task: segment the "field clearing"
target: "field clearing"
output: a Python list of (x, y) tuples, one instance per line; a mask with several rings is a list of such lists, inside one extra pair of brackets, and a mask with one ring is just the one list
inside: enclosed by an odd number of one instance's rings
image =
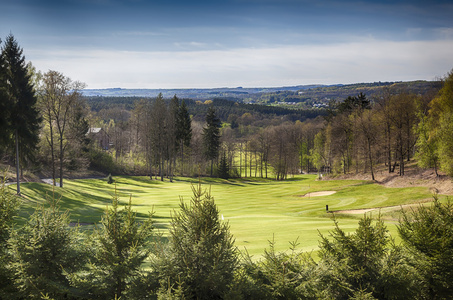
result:
[[(432, 201), (432, 194), (427, 187), (388, 188), (372, 182), (359, 180), (334, 180), (318, 181), (316, 175), (301, 175), (282, 182), (259, 179), (226, 180), (206, 178), (201, 180), (203, 188), (210, 190), (215, 200), (221, 215), (230, 225), (230, 229), (236, 240), (236, 246), (243, 251), (245, 247), (249, 253), (256, 256), (262, 255), (270, 240), (274, 240), (276, 251), (288, 250), (291, 241), (299, 240), (299, 249), (306, 251), (317, 250), (320, 232), (325, 235), (335, 227), (331, 218), (333, 214), (325, 212), (327, 204), (330, 211), (363, 209), (396, 206), (396, 208), (382, 209), (382, 215), (391, 234), (396, 238), (396, 227), (399, 205), (411, 204)], [(176, 178), (173, 183), (150, 180), (146, 177), (114, 177), (121, 202), (127, 203), (131, 197), (133, 207), (139, 219), (147, 216), (149, 211), (153, 211), (156, 228), (165, 235), (167, 234), (171, 213), (179, 208), (180, 200), (189, 201), (192, 195), (191, 184), (198, 184), (198, 179), (186, 178)], [(62, 209), (70, 211), (71, 221), (86, 224), (98, 223), (103, 212), (110, 203), (115, 191), (115, 185), (108, 185), (105, 179), (83, 179), (79, 180), (66, 180), (64, 188), (55, 187), (55, 198), (60, 198), (60, 205)], [(20, 217), (22, 221), (32, 213), (37, 203), (42, 203), (46, 196), (52, 199), (53, 187), (43, 183), (25, 183), (20, 186), (24, 196)], [(335, 214), (342, 228), (347, 231), (352, 231), (357, 227), (358, 219), (364, 215), (360, 214)], [(324, 192), (312, 197), (316, 192)], [(332, 194), (323, 193), (336, 191)], [(375, 210), (372, 215), (378, 215)]]

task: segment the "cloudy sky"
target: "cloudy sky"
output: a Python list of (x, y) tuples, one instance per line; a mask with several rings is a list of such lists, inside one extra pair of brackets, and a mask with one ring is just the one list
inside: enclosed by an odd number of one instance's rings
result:
[(224, 87), (265, 87), (307, 84), (327, 84), (384, 81), (432, 80), (444, 76), (453, 69), (453, 0), (391, 0), (369, 1), (349, 0), (339, 1), (273, 0), (94, 0), (0, 0), (0, 38), (4, 39), (9, 33), (13, 34), (23, 49), (27, 60), (32, 62), (40, 71), (56, 70), (73, 79), (85, 82), (89, 88), (201, 88)]

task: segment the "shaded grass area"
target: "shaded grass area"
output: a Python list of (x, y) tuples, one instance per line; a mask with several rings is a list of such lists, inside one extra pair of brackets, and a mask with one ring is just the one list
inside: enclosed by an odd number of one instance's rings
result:
[[(325, 206), (329, 205), (329, 210), (340, 210), (394, 206), (432, 200), (432, 195), (428, 189), (421, 187), (399, 188), (387, 188), (371, 182), (354, 180), (337, 180), (317, 181), (315, 175), (302, 175), (283, 182), (250, 178), (243, 180), (227, 180), (207, 178), (201, 180), (203, 187), (209, 190), (214, 197), (220, 213), (229, 224), (239, 249), (246, 249), (251, 255), (262, 255), (270, 240), (274, 240), (276, 251), (287, 250), (290, 242), (298, 239), (300, 249), (310, 251), (318, 249), (319, 233), (326, 235), (334, 228), (331, 213), (326, 213)], [(122, 203), (127, 203), (131, 197), (133, 208), (137, 213), (138, 219), (146, 217), (153, 210), (156, 228), (166, 236), (172, 211), (179, 209), (180, 201), (189, 201), (192, 195), (191, 184), (198, 184), (198, 179), (188, 178), (176, 178), (173, 183), (151, 180), (146, 177), (114, 177), (116, 184), (109, 185), (105, 179), (66, 180), (65, 186), (61, 188), (39, 183), (26, 183), (22, 184), (23, 203), (19, 219), (20, 223), (32, 213), (37, 204), (54, 197), (60, 200), (61, 209), (70, 211), (71, 221), (83, 223), (98, 223), (104, 211), (111, 201), (116, 189)], [(346, 231), (355, 230), (359, 218), (364, 215), (337, 215), (341, 227)], [(396, 237), (395, 212), (389, 212), (387, 225), (392, 235)], [(333, 195), (314, 197), (301, 197), (317, 191), (337, 191)], [(383, 211), (384, 218), (388, 214)]]

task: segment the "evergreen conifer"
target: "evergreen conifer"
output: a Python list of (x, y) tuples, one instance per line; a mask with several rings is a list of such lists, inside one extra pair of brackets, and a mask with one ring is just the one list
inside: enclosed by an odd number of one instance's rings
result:
[(211, 161), (211, 168), (210, 175), (213, 176), (213, 165), (214, 161), (218, 156), (220, 145), (220, 130), (221, 124), (220, 120), (217, 116), (214, 107), (210, 106), (206, 115), (206, 124), (203, 130), (203, 139), (204, 153), (205, 157)]
[(6, 107), (7, 111), (6, 116), (8, 127), (2, 129), (11, 133), (7, 136), (15, 136), (16, 162), (17, 188), (17, 193), (20, 194), (19, 176), (20, 172), (19, 158), (26, 159), (33, 161), (39, 138), (39, 133), (41, 118), (36, 107), (37, 98), (35, 95), (31, 79), (31, 75), (28, 72), (23, 51), (19, 46), (13, 35), (11, 33), (6, 39), (5, 44), (2, 49), (2, 58), (4, 77), (6, 80)]
[(223, 153), (223, 155), (220, 160), (218, 170), (218, 176), (223, 179), (229, 179), (230, 175), (230, 169), (228, 161), (225, 153)]
[(135, 281), (140, 281), (143, 274), (141, 267), (144, 261), (150, 253), (150, 247), (149, 245), (153, 230), (152, 212), (143, 222), (138, 223), (136, 219), (136, 213), (132, 211), (131, 198), (127, 205), (120, 209), (119, 204), (119, 197), (115, 189), (111, 207), (107, 208), (101, 222), (101, 226), (97, 227), (94, 232), (92, 237), (91, 254), (92, 259), (89, 268), (89, 273), (75, 279), (77, 286), (84, 289), (90, 293), (88, 298), (103, 299), (128, 298), (128, 294)]
[(219, 212), (213, 198), (209, 192), (203, 191), (200, 184), (192, 188), (193, 196), (189, 206), (181, 200), (180, 211), (174, 214), (171, 221), (169, 249), (161, 254), (161, 272), (163, 292), (168, 295), (169, 289), (173, 292), (182, 293), (185, 299), (224, 299), (230, 290), (238, 262), (237, 253), (232, 236), (229, 231), (229, 225), (220, 221)]

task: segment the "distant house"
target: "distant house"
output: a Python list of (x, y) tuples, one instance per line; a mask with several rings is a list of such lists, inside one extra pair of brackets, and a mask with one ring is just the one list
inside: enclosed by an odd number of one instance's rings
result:
[(93, 127), (89, 129), (88, 134), (87, 132), (88, 137), (97, 142), (98, 145), (104, 150), (109, 150), (110, 146), (111, 146), (110, 142), (110, 138), (106, 131), (101, 128), (95, 128)]

